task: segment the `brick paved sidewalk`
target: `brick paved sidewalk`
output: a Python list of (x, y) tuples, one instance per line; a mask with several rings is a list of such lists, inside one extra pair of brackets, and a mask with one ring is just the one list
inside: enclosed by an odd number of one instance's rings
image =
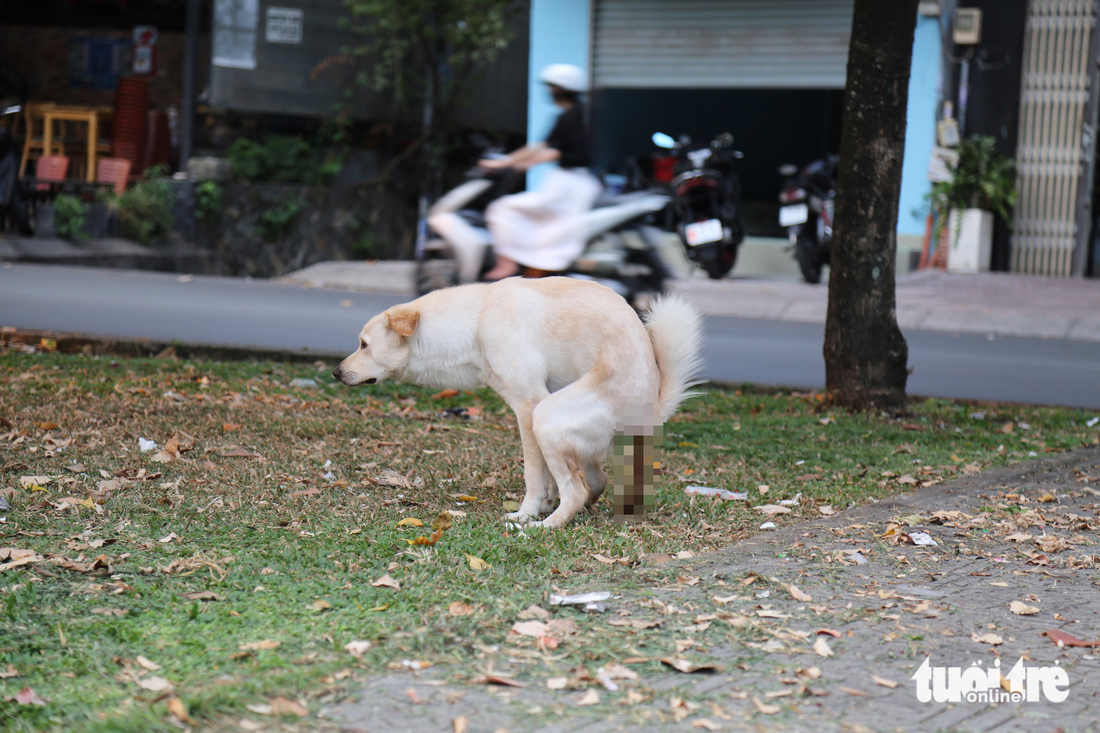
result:
[[(531, 684), (523, 689), (476, 684), (441, 665), (422, 673), (395, 673), (367, 680), (359, 700), (330, 708), (325, 715), (348, 731), (450, 731), (455, 718), (467, 717), (470, 731), (756, 730), (829, 731), (1084, 731), (1100, 729), (1100, 649), (1060, 647), (1040, 634), (1056, 628), (1088, 642), (1100, 639), (1100, 555), (1096, 548), (1100, 511), (1100, 449), (1088, 449), (919, 489), (905, 495), (759, 535), (710, 556), (681, 561), (667, 582), (648, 588), (641, 572), (635, 590), (616, 595), (603, 619), (661, 620), (661, 629), (630, 631), (619, 651), (626, 665), (641, 677), (636, 681), (619, 679), (616, 692), (554, 666), (553, 656), (488, 638), (477, 663)], [(919, 703), (911, 677), (928, 655), (935, 666), (991, 665), (999, 657), (1005, 674), (1022, 656), (1028, 666), (1060, 665), (1070, 680), (1065, 702)], [(655, 661), (662, 656), (719, 664), (721, 672), (683, 674)], [(895, 544), (899, 534), (926, 531), (938, 545)], [(607, 626), (606, 637), (589, 641), (605, 648), (623, 637), (622, 626)], [(549, 690), (545, 675), (574, 675), (569, 689)], [(1039, 612), (1020, 616), (1009, 609), (1014, 600)], [(833, 656), (815, 653), (816, 639), (825, 639)], [(580, 706), (589, 689), (597, 691), (599, 703)], [(794, 585), (813, 600), (796, 601), (787, 585)], [(1003, 640), (995, 645), (972, 638), (988, 633)], [(818, 629), (832, 629), (840, 636), (815, 636)], [(559, 609), (556, 618), (576, 615)]]

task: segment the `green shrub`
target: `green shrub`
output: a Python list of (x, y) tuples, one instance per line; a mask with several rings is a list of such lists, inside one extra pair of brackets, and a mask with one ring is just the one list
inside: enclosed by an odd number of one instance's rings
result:
[(89, 206), (76, 197), (69, 195), (58, 195), (53, 203), (54, 211), (54, 227), (57, 235), (65, 239), (80, 240), (86, 239), (88, 235), (85, 227), (87, 214)]
[(297, 193), (287, 193), (274, 202), (260, 217), (260, 234), (266, 241), (273, 242), (285, 236), (306, 202)]
[(998, 153), (995, 148), (996, 142), (992, 136), (974, 136), (965, 139), (958, 148), (958, 161), (956, 165), (947, 165), (953, 176), (951, 181), (935, 183), (927, 196), (942, 216), (952, 209), (978, 208), (999, 213), (1007, 222), (1011, 223), (1011, 210), (1016, 203), (1017, 193), (1015, 188), (1016, 172), (1014, 161)]
[(173, 194), (169, 181), (164, 175), (165, 170), (163, 166), (154, 166), (145, 170), (144, 179), (118, 196), (109, 191), (105, 196), (117, 211), (122, 235), (145, 244), (151, 244), (163, 237), (171, 230), (173, 223)]
[(200, 221), (213, 222), (220, 218), (223, 211), (222, 200), (224, 189), (220, 184), (214, 181), (203, 181), (196, 186), (195, 192), (196, 200), (195, 215)]
[(238, 139), (229, 147), (228, 156), (233, 165), (234, 175), (241, 179), (254, 182), (291, 183), (318, 185), (325, 183), (341, 170), (344, 161), (333, 151), (327, 148), (314, 146), (299, 137), (280, 135), (268, 135), (260, 142), (244, 138)]

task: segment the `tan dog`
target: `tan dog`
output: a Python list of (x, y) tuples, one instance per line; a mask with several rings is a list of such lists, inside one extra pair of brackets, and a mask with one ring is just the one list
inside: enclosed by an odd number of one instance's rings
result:
[(554, 276), (543, 279), (510, 278), (494, 284), (474, 284), (436, 291), (409, 303), (395, 306), (371, 319), (361, 330), (359, 349), (345, 359), (332, 374), (346, 385), (372, 384), (387, 378), (425, 386), (466, 389), (489, 385), (516, 413), (522, 440), (526, 494), (518, 512), (506, 515), (507, 520), (527, 522), (552, 509), (559, 493), (561, 505), (537, 525), (559, 528), (572, 520), (583, 507), (599, 498), (608, 482), (603, 463), (616, 435), (650, 436), (679, 408), (697, 366), (702, 322), (697, 312), (675, 296), (659, 299), (642, 322), (624, 299), (602, 284)]

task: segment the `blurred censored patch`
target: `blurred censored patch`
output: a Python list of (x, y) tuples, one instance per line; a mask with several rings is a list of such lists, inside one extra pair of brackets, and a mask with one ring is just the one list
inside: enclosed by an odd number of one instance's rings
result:
[(652, 427), (652, 435), (634, 435), (615, 433), (612, 459), (613, 467), (612, 478), (615, 521), (620, 522), (642, 519), (648, 511), (654, 507), (656, 498), (655, 479), (661, 472), (661, 447), (663, 443), (663, 426)]

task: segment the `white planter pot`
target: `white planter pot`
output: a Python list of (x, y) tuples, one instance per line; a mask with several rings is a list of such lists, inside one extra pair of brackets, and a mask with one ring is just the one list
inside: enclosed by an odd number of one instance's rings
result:
[(948, 272), (988, 272), (990, 267), (994, 220), (993, 213), (979, 209), (973, 208), (962, 210), (951, 210), (948, 221), (949, 247), (947, 261)]

